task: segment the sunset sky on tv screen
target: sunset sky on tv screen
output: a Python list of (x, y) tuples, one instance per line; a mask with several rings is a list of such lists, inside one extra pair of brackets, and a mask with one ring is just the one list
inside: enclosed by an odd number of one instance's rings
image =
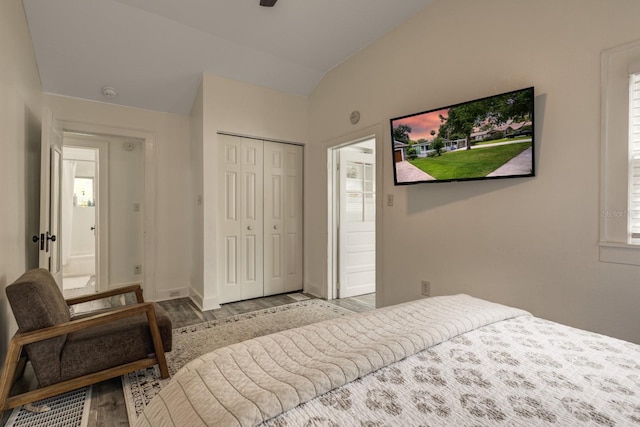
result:
[[(400, 125), (405, 124), (409, 126), (412, 130), (410, 134), (412, 140), (416, 141), (420, 139), (431, 139), (435, 136), (438, 136), (439, 129), (442, 123), (440, 119), (441, 114), (446, 119), (448, 116), (449, 107), (445, 109), (439, 110), (401, 119), (394, 120), (393, 124), (394, 128)], [(433, 130), (435, 133), (432, 137), (431, 132)]]

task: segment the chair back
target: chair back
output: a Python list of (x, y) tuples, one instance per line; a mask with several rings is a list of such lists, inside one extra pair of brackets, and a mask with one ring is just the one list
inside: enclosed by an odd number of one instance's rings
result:
[[(6, 288), (6, 294), (17, 322), (20, 332), (24, 333), (49, 327), (68, 322), (71, 318), (69, 308), (59, 288), (50, 272), (45, 269), (35, 269), (26, 272), (13, 283)], [(67, 337), (62, 336), (24, 346), (32, 364), (40, 386), (45, 386), (58, 381), (60, 377), (60, 356)]]

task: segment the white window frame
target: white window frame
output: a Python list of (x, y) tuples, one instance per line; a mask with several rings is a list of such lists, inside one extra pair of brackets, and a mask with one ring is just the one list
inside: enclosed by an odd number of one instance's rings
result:
[(630, 228), (632, 212), (630, 208), (630, 176), (631, 172), (630, 161), (630, 75), (637, 65), (640, 73), (640, 40), (603, 51), (602, 59), (601, 112), (601, 182), (600, 205), (600, 261), (625, 264), (640, 265), (640, 240), (631, 238)]
[(628, 185), (629, 189), (628, 210), (628, 239), (630, 244), (640, 245), (640, 61), (629, 65), (630, 80), (629, 87), (629, 135), (628, 139), (629, 147), (629, 170)]

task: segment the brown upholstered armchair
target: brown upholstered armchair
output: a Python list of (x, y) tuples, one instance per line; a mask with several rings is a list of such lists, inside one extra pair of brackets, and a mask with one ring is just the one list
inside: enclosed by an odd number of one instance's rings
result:
[[(0, 378), (0, 413), (5, 410), (144, 368), (158, 364), (162, 378), (167, 378), (169, 374), (164, 352), (171, 350), (172, 340), (171, 321), (163, 309), (155, 303), (143, 302), (141, 286), (135, 285), (93, 295), (65, 300), (52, 275), (46, 269), (35, 269), (27, 272), (6, 288), (6, 294), (20, 330), (11, 339)], [(70, 309), (72, 305), (125, 294), (131, 292), (136, 294), (137, 303), (93, 313), (72, 317)], [(27, 360), (31, 362), (38, 384), (37, 389), (13, 396), (9, 396), (13, 383), (22, 376)]]

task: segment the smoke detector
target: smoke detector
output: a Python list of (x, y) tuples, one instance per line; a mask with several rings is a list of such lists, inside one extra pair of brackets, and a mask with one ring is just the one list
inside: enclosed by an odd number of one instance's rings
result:
[(115, 88), (111, 87), (103, 87), (102, 89), (102, 93), (104, 97), (111, 99), (116, 97), (117, 96), (117, 92)]

